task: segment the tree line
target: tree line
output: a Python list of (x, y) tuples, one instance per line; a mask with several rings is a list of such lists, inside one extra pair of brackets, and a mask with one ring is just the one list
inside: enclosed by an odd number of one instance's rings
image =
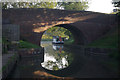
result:
[(41, 1), (37, 2), (2, 2), (2, 9), (17, 8), (43, 8), (58, 9), (73, 10), (86, 10), (88, 7), (88, 1), (79, 0), (79, 2), (39, 2)]

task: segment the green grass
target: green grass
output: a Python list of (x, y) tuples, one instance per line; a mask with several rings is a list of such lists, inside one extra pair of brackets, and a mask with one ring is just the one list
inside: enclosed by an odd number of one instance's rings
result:
[(92, 47), (105, 48), (118, 48), (118, 32), (116, 31), (112, 33), (107, 35), (107, 36), (104, 37), (91, 43), (86, 46), (88, 47)]
[(42, 47), (31, 43), (29, 43), (29, 42), (20, 40), (19, 48), (40, 48)]
[(72, 40), (67, 40), (63, 42), (66, 44), (70, 44), (74, 43), (74, 40), (70, 39)]
[(74, 42), (74, 40), (73, 36), (71, 37), (67, 40), (64, 41), (64, 44), (73, 44)]
[(52, 39), (43, 39), (40, 41), (52, 41)]

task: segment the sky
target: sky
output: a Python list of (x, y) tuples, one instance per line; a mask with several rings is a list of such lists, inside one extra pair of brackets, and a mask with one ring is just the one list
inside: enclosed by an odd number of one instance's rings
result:
[(114, 10), (115, 8), (112, 3), (112, 0), (89, 0), (90, 4), (89, 2), (89, 9), (88, 7), (87, 11), (91, 11), (105, 13), (109, 13), (113, 12), (113, 8)]

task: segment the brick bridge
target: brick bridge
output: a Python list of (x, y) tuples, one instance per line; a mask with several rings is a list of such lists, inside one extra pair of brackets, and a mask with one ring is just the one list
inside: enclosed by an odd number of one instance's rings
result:
[(59, 10), (54, 9), (36, 8), (37, 9), (31, 8), (32, 9), (28, 8), (28, 9), (23, 8), (21, 9), (12, 9), (2, 10), (2, 14), (3, 20), (9, 20), (10, 23), (20, 25), (20, 34), (21, 38), (22, 38), (30, 42), (35, 44), (40, 45), (41, 38), (43, 33), (48, 29), (57, 25), (57, 26), (66, 28), (67, 29), (73, 33), (75, 39), (75, 43), (83, 45), (91, 42), (99, 38), (105, 34), (114, 27), (115, 27), (116, 23), (116, 15), (107, 14), (94, 12), (86, 11), (77, 11)]

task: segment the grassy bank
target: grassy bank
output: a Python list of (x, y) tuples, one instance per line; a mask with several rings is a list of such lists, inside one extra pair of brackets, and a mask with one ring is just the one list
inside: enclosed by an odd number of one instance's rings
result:
[(20, 40), (19, 48), (40, 48), (42, 47), (31, 43), (29, 43), (29, 42)]
[(52, 41), (52, 39), (43, 39), (40, 41)]
[(118, 48), (118, 31), (116, 30), (117, 31), (112, 32), (114, 33), (108, 34), (102, 38), (91, 43), (86, 46), (88, 47), (92, 47), (105, 48)]
[(74, 39), (73, 36), (71, 37), (67, 40), (64, 41), (64, 44), (69, 44), (67, 45), (72, 44), (74, 43)]

